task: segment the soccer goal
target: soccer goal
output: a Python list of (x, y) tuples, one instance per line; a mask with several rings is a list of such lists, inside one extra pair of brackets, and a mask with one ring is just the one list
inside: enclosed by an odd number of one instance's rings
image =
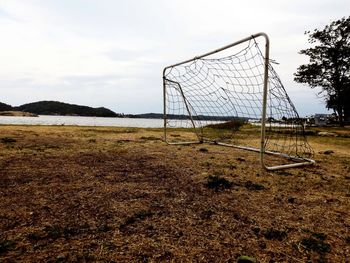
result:
[[(306, 139), (302, 120), (299, 116), (280, 79), (272, 66), (269, 57), (269, 37), (264, 33), (258, 33), (216, 50), (167, 67), (163, 69), (164, 139), (166, 143), (171, 144), (213, 143), (218, 145), (234, 147), (260, 153), (260, 163), (267, 171), (313, 164), (313, 151)], [(264, 52), (260, 51), (259, 45), (264, 46)], [(188, 128), (193, 132), (189, 133)]]

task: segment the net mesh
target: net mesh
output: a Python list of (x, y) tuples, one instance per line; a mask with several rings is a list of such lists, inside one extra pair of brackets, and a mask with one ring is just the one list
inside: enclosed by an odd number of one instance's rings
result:
[[(253, 39), (245, 43), (244, 48), (240, 50), (233, 50), (229, 49), (206, 57), (195, 59), (189, 62), (168, 68), (164, 72), (166, 124), (168, 142), (178, 142), (192, 140), (218, 142), (260, 149), (260, 134), (263, 105), (264, 70), (264, 58), (256, 41)], [(270, 63), (268, 67), (268, 85), (266, 115), (266, 131), (265, 147), (266, 151), (277, 152), (293, 157), (304, 158), (310, 158), (313, 152), (306, 140), (303, 124), (280, 79)], [(194, 128), (193, 138), (183, 138), (175, 128)]]

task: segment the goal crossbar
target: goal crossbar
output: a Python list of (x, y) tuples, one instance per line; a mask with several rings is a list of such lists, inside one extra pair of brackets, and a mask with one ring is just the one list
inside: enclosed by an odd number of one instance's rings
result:
[[(260, 154), (260, 162), (262, 167), (267, 170), (276, 170), (297, 167), (314, 164), (315, 162), (313, 159), (266, 149), (266, 134), (267, 112), (267, 103), (269, 80), (269, 70), (271, 66), (269, 57), (270, 43), (268, 35), (265, 33), (261, 32), (252, 35), (218, 49), (212, 51), (178, 63), (165, 67), (163, 71), (163, 104), (164, 110), (163, 114), (164, 118), (164, 141), (170, 145), (192, 144), (207, 143), (214, 143), (214, 144), (228, 147), (232, 147), (245, 150), (257, 152)], [(246, 42), (253, 40), (257, 38), (263, 38), (265, 41), (265, 48), (263, 58), (263, 83), (261, 116), (260, 141), (260, 147), (252, 147), (204, 139), (202, 134), (198, 130), (198, 128), (202, 129), (204, 127), (197, 127), (195, 119), (191, 112), (191, 106), (184, 93), (182, 85), (178, 81), (168, 78), (167, 71), (182, 65), (197, 61), (239, 45)], [(171, 83), (176, 86), (180, 94), (184, 108), (187, 112), (191, 127), (196, 135), (197, 139), (195, 140), (176, 142), (172, 142), (168, 140), (168, 123), (167, 100), (167, 83)], [(268, 166), (265, 162), (265, 155), (270, 155), (282, 157), (294, 161), (294, 163)], [(292, 103), (292, 109), (296, 111)], [(289, 96), (287, 100), (291, 103)]]

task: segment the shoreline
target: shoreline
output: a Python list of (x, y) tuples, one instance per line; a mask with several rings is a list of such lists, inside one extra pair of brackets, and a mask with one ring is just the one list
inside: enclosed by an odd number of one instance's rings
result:
[(7, 117), (39, 117), (39, 115), (28, 112), (16, 111), (0, 111), (0, 116)]

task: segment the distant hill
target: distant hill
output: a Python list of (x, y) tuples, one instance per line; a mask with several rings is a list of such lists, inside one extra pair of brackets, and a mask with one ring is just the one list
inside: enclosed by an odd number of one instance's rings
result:
[(136, 118), (153, 119), (161, 119), (163, 118), (163, 114), (159, 113), (145, 113), (141, 114), (126, 114), (125, 117), (132, 118)]
[(0, 103), (0, 111), (9, 111), (13, 110), (18, 111), (27, 112), (39, 115), (69, 115), (84, 116), (107, 117), (120, 117), (120, 115), (104, 107), (94, 108), (86, 106), (71, 104), (55, 101), (40, 101), (26, 104), (16, 107), (2, 103)]
[(13, 107), (10, 105), (3, 103), (0, 102), (0, 111), (9, 111), (13, 110)]
[[(13, 107), (10, 105), (0, 102), (0, 111), (18, 111), (30, 113), (38, 115), (54, 115), (83, 116), (106, 117), (122, 117), (135, 118), (158, 119), (163, 119), (163, 113), (154, 113), (132, 114), (118, 114), (104, 107), (94, 108), (86, 106), (71, 104), (55, 101), (40, 101), (36, 102), (20, 105), (22, 106)], [(215, 116), (199, 115), (197, 116), (193, 116), (193, 120), (216, 121), (229, 121), (233, 119), (238, 119), (247, 120), (247, 119), (234, 116)], [(181, 115), (167, 114), (167, 119), (176, 119), (181, 120), (188, 119), (188, 115)]]
[(94, 108), (86, 106), (71, 104), (55, 101), (40, 101), (38, 102), (30, 103), (22, 105), (15, 108), (18, 110), (33, 113), (40, 115), (72, 115), (85, 116), (108, 117), (118, 117), (119, 115), (112, 111), (104, 107)]

